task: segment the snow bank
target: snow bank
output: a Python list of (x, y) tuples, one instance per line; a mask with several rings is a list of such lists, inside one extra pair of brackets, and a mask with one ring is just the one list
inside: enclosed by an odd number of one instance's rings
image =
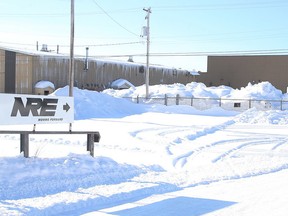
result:
[(283, 96), (282, 91), (275, 88), (271, 83), (267, 82), (262, 82), (260, 83), (252, 85), (250, 82), (246, 87), (243, 87), (230, 92), (232, 93), (225, 95), (221, 95), (225, 98), (242, 99), (249, 99), (268, 100), (281, 100)]
[(235, 119), (237, 122), (251, 124), (268, 124), (287, 125), (288, 123), (288, 111), (270, 110), (264, 111), (260, 111), (255, 108), (251, 108), (253, 109), (250, 109), (237, 116)]
[[(72, 191), (76, 189), (84, 183), (86, 186), (98, 184), (103, 184), (106, 182), (115, 183), (124, 181), (145, 172), (145, 171), (131, 165), (121, 165), (109, 158), (103, 157), (92, 158), (90, 155), (83, 155), (71, 154), (67, 157), (59, 158), (26, 159), (25, 157), (0, 159), (0, 163), (6, 170), (0, 169), (0, 186), (8, 182), (11, 187), (1, 191), (0, 200), (5, 199), (12, 199), (27, 198), (35, 196), (43, 196), (48, 195), (47, 192), (51, 193), (56, 193), (61, 191), (64, 185)], [(61, 176), (65, 176), (65, 179), (61, 180)], [(45, 182), (50, 182), (50, 184), (45, 184)]]
[[(123, 117), (130, 115), (139, 114), (146, 112), (184, 113), (189, 114), (221, 116), (235, 115), (239, 112), (231, 111), (226, 111), (218, 107), (200, 111), (191, 106), (181, 105), (181, 109), (177, 106), (166, 106), (154, 104), (150, 105), (142, 104), (136, 104), (121, 98), (122, 97), (132, 97), (141, 96), (145, 97), (146, 90), (145, 85), (122, 90), (109, 89), (99, 92), (87, 90), (82, 90), (74, 87), (74, 96), (75, 118), (76, 120), (93, 118), (100, 118)], [(150, 94), (155, 97), (162, 97), (166, 94), (172, 96), (178, 94), (183, 97), (212, 97), (217, 98), (221, 97), (228, 98), (239, 98), (268, 99), (272, 100), (284, 98), (288, 98), (286, 94), (282, 95), (282, 92), (268, 82), (264, 82), (253, 85), (249, 83), (247, 86), (240, 89), (233, 89), (230, 87), (225, 86), (213, 87), (207, 87), (202, 83), (193, 82), (186, 85), (181, 84), (161, 85), (155, 85), (150, 87)], [(253, 109), (244, 113), (238, 120), (244, 123), (260, 122), (285, 124), (286, 120), (284, 112), (273, 110), (262, 111)], [(57, 90), (52, 94), (59, 96), (67, 96), (69, 91), (68, 86)]]
[[(264, 99), (277, 100), (282, 99), (283, 95), (281, 90), (276, 89), (271, 83), (267, 82), (262, 82), (254, 85), (250, 83), (245, 87), (238, 89), (234, 89), (230, 87), (226, 86), (212, 87), (208, 87), (202, 83), (192, 82), (185, 85), (177, 83), (178, 84), (162, 85), (154, 85), (149, 87), (149, 92), (150, 97), (164, 97), (165, 95), (170, 96), (176, 96), (178, 93), (181, 97), (212, 98), (218, 98), (223, 97), (223, 98), (246, 99)], [(107, 89), (102, 92), (116, 97), (145, 97), (146, 91), (145, 85), (141, 86), (124, 90), (119, 90)]]
[[(175, 96), (178, 94), (182, 97), (210, 97), (217, 98), (223, 95), (229, 94), (233, 89), (229, 87), (224, 86), (216, 87), (206, 87), (205, 84), (193, 82), (186, 85), (177, 83), (176, 84), (164, 85), (164, 84), (149, 86), (149, 93), (150, 97), (164, 97), (165, 93), (168, 96)], [(136, 87), (123, 90), (119, 90), (109, 89), (103, 91), (103, 93), (115, 96), (116, 97), (146, 97), (146, 85)]]
[[(75, 120), (94, 118), (109, 118), (113, 117), (114, 118), (123, 117), (129, 115), (143, 113), (145, 110), (145, 106), (136, 104), (120, 98), (113, 97), (104, 93), (94, 91), (86, 90), (82, 90), (75, 87), (73, 90), (74, 102)], [(69, 87), (67, 86), (54, 91), (53, 95), (62, 96), (67, 96), (69, 91)]]

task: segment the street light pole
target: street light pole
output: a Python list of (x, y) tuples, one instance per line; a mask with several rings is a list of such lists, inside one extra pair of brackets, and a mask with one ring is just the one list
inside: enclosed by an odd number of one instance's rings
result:
[(150, 44), (150, 19), (151, 7), (147, 8), (149, 9), (144, 8), (143, 10), (147, 12), (147, 14), (145, 18), (147, 21), (146, 33), (147, 39), (147, 46), (146, 63), (146, 70), (145, 77), (146, 93), (146, 99), (149, 98), (149, 60)]

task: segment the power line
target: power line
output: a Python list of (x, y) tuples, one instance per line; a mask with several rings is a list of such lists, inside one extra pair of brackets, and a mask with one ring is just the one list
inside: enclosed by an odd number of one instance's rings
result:
[[(223, 51), (193, 52), (174, 52), (168, 53), (170, 52), (162, 53), (150, 53), (151, 58), (152, 57), (174, 57), (193, 56), (202, 56), (219, 55), (217, 56), (226, 55), (264, 55), (283, 54), (288, 54), (288, 49), (273, 49), (269, 50), (250, 50), (236, 51), (238, 50), (230, 51)], [(144, 57), (147, 55), (144, 53), (140, 54), (114, 55), (104, 55), (94, 56), (92, 57), (99, 58), (113, 58), (126, 57), (133, 56)]]
[[(140, 44), (144, 43), (141, 41), (133, 41), (135, 42), (130, 42), (114, 43), (98, 44), (90, 44), (76, 45), (73, 47), (91, 47), (108, 46), (116, 46), (127, 45)], [(0, 44), (7, 44), (23, 46), (31, 46), (35, 47), (35, 44), (16, 43), (12, 42), (6, 42), (0, 41)], [(48, 44), (46, 45), (53, 46), (58, 46), (65, 47), (69, 47), (69, 45), (65, 44)]]
[(131, 31), (125, 27), (117, 21), (106, 12), (96, 1), (97, 0), (93, 0), (94, 4), (98, 6), (96, 7), (100, 7), (98, 8), (105, 14), (114, 22), (119, 26), (128, 32), (138, 37), (139, 37), (139, 35)]
[(229, 9), (247, 9), (254, 8), (252, 9), (259, 8), (266, 8), (279, 7), (283, 7), (288, 6), (288, 2), (284, 0), (281, 0), (277, 1), (269, 1), (253, 2), (249, 1), (249, 3), (245, 2), (246, 3), (232, 3), (204, 4), (191, 4), (178, 6), (178, 5), (152, 7), (156, 9), (153, 10), (162, 11), (171, 11), (169, 10), (177, 11), (177, 10), (181, 11), (198, 10), (196, 11), (203, 10), (215, 10), (224, 9), (222, 10)]

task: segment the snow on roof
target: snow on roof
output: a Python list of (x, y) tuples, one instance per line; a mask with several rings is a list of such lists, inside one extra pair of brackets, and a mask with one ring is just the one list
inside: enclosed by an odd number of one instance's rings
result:
[(196, 75), (196, 76), (201, 74), (198, 74), (200, 73), (194, 70), (193, 71), (189, 71), (190, 74), (192, 75)]
[[(69, 54), (62, 53), (58, 53), (51, 51), (50, 51), (30, 50), (21, 48), (13, 48), (2, 46), (0, 46), (0, 49), (10, 51), (33, 56), (41, 56), (69, 58)], [(89, 57), (89, 60), (106, 63), (112, 63), (116, 64), (127, 65), (142, 66), (146, 67), (146, 63), (141, 63), (125, 61), (121, 60), (96, 58)], [(160, 68), (170, 70), (174, 70), (188, 72), (192, 75), (198, 75), (200, 74), (195, 71), (190, 71), (180, 68), (169, 67), (167, 66), (155, 64), (150, 64), (151, 69), (152, 68)], [(85, 56), (77, 55), (75, 55), (75, 59), (81, 59), (85, 58)]]
[(122, 89), (125, 88), (135, 87), (133, 84), (126, 80), (121, 78), (122, 79), (118, 79), (112, 82), (111, 85), (112, 88)]
[(42, 89), (50, 87), (50, 88), (55, 89), (55, 86), (52, 82), (48, 81), (40, 81), (35, 84), (35, 88), (38, 88)]
[(66, 57), (67, 55), (65, 54), (61, 54), (53, 52), (46, 52), (38, 50), (39, 51), (35, 50), (15, 48), (13, 48), (1, 46), (0, 45), (0, 49), (9, 51), (14, 52), (15, 52), (27, 55), (36, 56), (57, 56)]

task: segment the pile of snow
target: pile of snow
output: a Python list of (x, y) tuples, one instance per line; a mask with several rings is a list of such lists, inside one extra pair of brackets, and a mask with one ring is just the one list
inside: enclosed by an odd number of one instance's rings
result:
[[(225, 86), (215, 87), (206, 87), (205, 84), (193, 82), (186, 85), (177, 83), (175, 84), (164, 85), (164, 84), (149, 86), (149, 97), (163, 97), (166, 95), (174, 98), (177, 94), (182, 97), (206, 97), (217, 98), (230, 93), (233, 89), (230, 87)], [(141, 97), (146, 97), (146, 86), (142, 84), (142, 86), (130, 88), (129, 89), (121, 90), (107, 89), (102, 92), (116, 97), (132, 97), (134, 98), (138, 96)]]
[[(181, 97), (209, 98), (221, 98), (246, 99), (263, 99), (278, 100), (283, 98), (287, 96), (282, 94), (281, 90), (276, 89), (271, 83), (267, 82), (262, 82), (257, 84), (253, 84), (249, 83), (246, 87), (242, 87), (241, 89), (234, 89), (230, 87), (226, 86), (212, 87), (208, 87), (202, 83), (192, 82), (185, 85), (177, 83), (178, 84), (163, 85), (163, 84), (151, 86), (149, 88), (149, 97), (163, 97), (166, 95), (175, 97), (177, 94)], [(146, 86), (142, 84), (142, 86), (130, 88), (125, 90), (121, 90), (107, 89), (102, 92), (116, 97), (146, 97)]]
[[(93, 118), (118, 118), (130, 115), (142, 113), (145, 111), (145, 106), (139, 106), (128, 101), (120, 98), (113, 97), (104, 93), (94, 91), (86, 90), (82, 90), (74, 87), (73, 91), (74, 101), (75, 119), (77, 120)], [(61, 96), (65, 96), (69, 95), (69, 87), (67, 86), (56, 90), (52, 95)]]
[(222, 95), (223, 97), (237, 99), (237, 98), (242, 99), (249, 99), (268, 100), (281, 100), (283, 96), (282, 91), (275, 88), (271, 83), (267, 82), (260, 82), (262, 83), (254, 84), (254, 85), (250, 83), (245, 87), (231, 91), (230, 93), (226, 95)]
[[(202, 111), (198, 110), (193, 107), (189, 106), (181, 106), (181, 110), (178, 106), (165, 106), (157, 104), (148, 105), (144, 104), (136, 104), (124, 99), (107, 94), (106, 95), (106, 91), (102, 92), (99, 92), (87, 90), (82, 90), (74, 87), (73, 91), (74, 99), (74, 116), (75, 120), (81, 120), (93, 118), (119, 118), (131, 115), (140, 114), (147, 112), (168, 113), (183, 113), (187, 114), (210, 115), (216, 115), (225, 116), (234, 115), (238, 112), (232, 111), (227, 111), (222, 109), (218, 107), (213, 108)], [(66, 87), (58, 89), (50, 95), (61, 96), (65, 96), (69, 95), (69, 88), (67, 85)], [(125, 91), (127, 90), (117, 90), (117, 92)], [(109, 89), (109, 93), (114, 90)]]
[(235, 119), (235, 121), (242, 123), (253, 124), (268, 124), (283, 125), (287, 125), (288, 123), (288, 110), (282, 111), (276, 110), (272, 110), (260, 111), (255, 108), (252, 108), (238, 115)]
[[(148, 112), (182, 113), (202, 115), (219, 116), (231, 116), (237, 114), (238, 112), (232, 111), (228, 111), (218, 107), (204, 110), (198, 110), (190, 106), (181, 106), (181, 110), (178, 106), (165, 106), (157, 104), (153, 104), (150, 106), (142, 104), (135, 104), (121, 98), (119, 97), (133, 97), (137, 95), (140, 95), (144, 97), (146, 89), (145, 90), (145, 85), (122, 90), (107, 89), (102, 92), (83, 90), (74, 87), (74, 94), (75, 120), (80, 120), (94, 118), (118, 118)], [(193, 82), (186, 85), (181, 84), (161, 85), (150, 86), (150, 94), (154, 96), (163, 96), (166, 94), (172, 95), (179, 94), (182, 96), (187, 97), (193, 95), (193, 97), (210, 97), (212, 96), (217, 97), (266, 99), (287, 98), (287, 94), (282, 95), (281, 91), (277, 89), (268, 82), (264, 82), (252, 85), (250, 84), (246, 87), (239, 89), (233, 89), (230, 87), (225, 86), (213, 87), (207, 87), (202, 83)], [(236, 120), (243, 123), (254, 123), (285, 124), (288, 122), (286, 115), (288, 111), (271, 110), (261, 111), (254, 108), (242, 113)], [(52, 95), (63, 96), (67, 96), (69, 91), (68, 85), (55, 91)]]

